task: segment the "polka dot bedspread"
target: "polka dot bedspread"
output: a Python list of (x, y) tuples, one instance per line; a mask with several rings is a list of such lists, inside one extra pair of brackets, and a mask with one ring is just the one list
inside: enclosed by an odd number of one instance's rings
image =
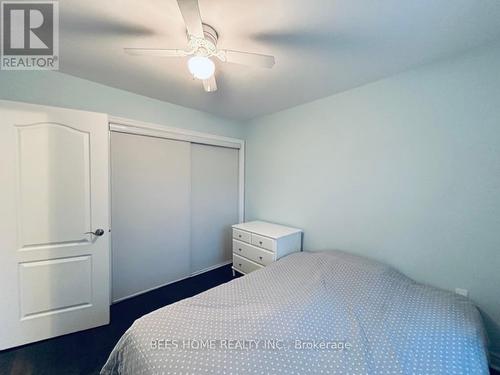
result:
[(388, 266), (363, 258), (337, 251), (296, 253), (283, 258), (267, 267), (195, 296), (157, 310), (138, 319), (120, 339), (102, 370), (102, 374), (348, 374), (488, 374), (485, 333), (478, 310), (469, 300), (461, 296), (417, 283)]

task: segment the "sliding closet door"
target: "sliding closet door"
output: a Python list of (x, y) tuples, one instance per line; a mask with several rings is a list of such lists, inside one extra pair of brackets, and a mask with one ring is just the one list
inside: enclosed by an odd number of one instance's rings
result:
[(190, 272), (190, 238), (191, 144), (187, 142), (111, 132), (112, 183), (112, 290), (113, 302), (188, 276)]
[(239, 150), (208, 145), (192, 144), (191, 149), (191, 178), (192, 182), (191, 191), (191, 272), (195, 273), (205, 269), (213, 267), (231, 260), (231, 225), (238, 222), (238, 160)]

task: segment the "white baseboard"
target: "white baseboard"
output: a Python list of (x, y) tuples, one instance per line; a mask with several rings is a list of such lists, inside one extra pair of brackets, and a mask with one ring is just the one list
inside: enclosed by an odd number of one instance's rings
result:
[(149, 292), (163, 287), (189, 278), (221, 267), (232, 263), (232, 260), (228, 261), (208, 267), (204, 269), (194, 272), (189, 275), (185, 277), (174, 280), (139, 292), (113, 300), (111, 304), (114, 304), (140, 295)]
[(489, 353), (490, 357), (490, 362), (489, 366), (494, 369), (498, 371), (500, 371), (500, 353), (491, 352)]
[(190, 277), (194, 276), (210, 271), (227, 265), (232, 263), (232, 260), (228, 261), (214, 265), (192, 273)]

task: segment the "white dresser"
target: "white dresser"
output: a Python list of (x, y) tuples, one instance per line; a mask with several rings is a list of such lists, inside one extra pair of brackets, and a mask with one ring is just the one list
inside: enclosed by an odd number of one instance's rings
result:
[(263, 267), (290, 253), (301, 251), (302, 247), (302, 230), (271, 223), (260, 221), (254, 221), (245, 223), (233, 225), (233, 246), (233, 275), (237, 272), (244, 274), (254, 271)]

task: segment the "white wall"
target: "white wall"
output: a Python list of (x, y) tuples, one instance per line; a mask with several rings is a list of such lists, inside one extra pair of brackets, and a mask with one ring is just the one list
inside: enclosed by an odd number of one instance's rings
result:
[(246, 219), (264, 219), (305, 229), (304, 245), (306, 250), (340, 249), (378, 259), (392, 265), (414, 279), (446, 289), (466, 288), (483, 313), (492, 341), (492, 350), (500, 351), (500, 45), (495, 45), (449, 60), (436, 63), (333, 96), (251, 121), (247, 124), (247, 152)]
[(220, 118), (210, 114), (150, 98), (57, 72), (31, 71), (0, 71), (0, 99), (19, 101), (37, 104), (48, 105), (106, 113), (112, 115), (170, 126), (238, 138), (242, 135), (240, 123)]

